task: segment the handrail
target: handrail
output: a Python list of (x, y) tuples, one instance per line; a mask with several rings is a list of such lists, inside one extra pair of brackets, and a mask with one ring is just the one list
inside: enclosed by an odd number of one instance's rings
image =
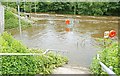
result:
[(59, 52), (61, 52), (66, 53), (64, 52), (68, 53), (68, 51), (66, 50), (62, 51), (57, 49), (46, 49), (46, 51), (42, 54), (45, 54), (49, 52), (50, 51)]
[[(45, 52), (41, 54), (37, 53), (0, 53), (0, 56), (13, 56), (17, 55), (21, 56), (19, 55), (23, 56), (34, 55), (39, 55), (37, 56), (42, 55), (44, 55), (51, 51), (53, 51), (53, 50), (58, 52), (62, 52), (64, 51), (60, 51), (55, 49), (46, 49), (46, 51)], [(66, 52), (65, 50), (64, 52)]]
[(24, 56), (29, 55), (41, 55), (43, 54), (35, 53), (0, 53), (0, 56), (7, 56), (5, 55), (9, 56), (22, 55)]
[(111, 70), (109, 69), (111, 68), (109, 68), (104, 64), (101, 62), (99, 62), (103, 69), (109, 74), (116, 74)]
[(109, 68), (103, 63), (100, 61), (100, 57), (98, 53), (97, 55), (97, 59), (99, 60), (99, 63), (104, 70), (102, 70), (106, 72), (111, 76), (112, 75), (116, 76), (116, 74)]

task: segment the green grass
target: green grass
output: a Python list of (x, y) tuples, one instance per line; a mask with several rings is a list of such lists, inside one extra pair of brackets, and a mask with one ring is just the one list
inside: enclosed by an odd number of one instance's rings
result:
[[(61, 66), (67, 63), (68, 61), (69, 60), (65, 57), (59, 55), (52, 52), (49, 52), (49, 53), (45, 55), (35, 56), (4, 56), (0, 57), (0, 61), (1, 61), (0, 65), (1, 65), (0, 69), (0, 73), (3, 74), (51, 74), (53, 69), (57, 67)], [(29, 49), (19, 41), (14, 39), (11, 35), (5, 32), (1, 35), (0, 36), (0, 52), (5, 53), (37, 53), (41, 54), (45, 51), (41, 50)]]

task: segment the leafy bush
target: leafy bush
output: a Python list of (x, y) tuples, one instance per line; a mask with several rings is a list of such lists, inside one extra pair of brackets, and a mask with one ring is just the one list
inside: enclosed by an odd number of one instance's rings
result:
[(13, 13), (17, 14), (17, 10), (15, 8), (11, 7), (6, 7), (6, 10), (9, 11), (13, 12)]
[[(15, 28), (19, 27), (18, 20), (18, 18), (12, 13), (14, 12), (7, 10), (9, 11), (5, 10), (5, 29), (8, 29)], [(31, 26), (31, 24), (22, 20), (21, 19), (21, 24), (22, 28), (25, 28)]]
[(29, 49), (19, 41), (15, 40), (12, 36), (5, 32), (0, 36), (0, 52), (5, 53), (38, 53), (42, 55), (36, 56), (1, 56), (0, 61), (1, 59), (1, 63), (0, 65), (3, 65), (0, 68), (0, 73), (3, 74), (48, 74), (52, 73), (52, 70), (57, 67), (61, 66), (67, 62), (68, 61), (66, 57), (62, 57), (62, 56), (55, 54), (52, 52), (47, 53), (49, 54), (44, 55), (41, 53), (45, 52), (41, 50)]
[[(102, 51), (99, 51), (100, 59), (100, 61), (104, 63), (107, 67), (112, 66), (113, 67), (113, 71), (117, 74), (120, 75), (120, 70), (119, 66), (120, 68), (119, 61), (119, 57), (118, 46), (118, 42), (116, 41), (112, 41), (111, 39), (107, 39), (109, 40), (105, 40), (107, 41), (105, 42), (110, 44), (105, 44), (108, 46), (105, 46), (105, 49), (104, 47)], [(96, 58), (96, 56), (93, 60), (93, 61), (90, 68), (91, 68), (92, 73), (95, 74), (108, 74), (104, 72), (103, 72), (100, 65), (99, 66), (99, 62)], [(109, 43), (111, 42), (111, 44)]]

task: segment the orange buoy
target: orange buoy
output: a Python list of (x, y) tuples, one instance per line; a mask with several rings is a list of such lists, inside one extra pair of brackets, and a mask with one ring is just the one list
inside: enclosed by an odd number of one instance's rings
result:
[(66, 22), (65, 20), (66, 24), (70, 24), (70, 20), (66, 20)]
[(70, 28), (66, 28), (66, 31), (69, 32), (70, 30)]
[(112, 38), (116, 36), (116, 31), (115, 30), (111, 30), (109, 34), (109, 38), (110, 37)]

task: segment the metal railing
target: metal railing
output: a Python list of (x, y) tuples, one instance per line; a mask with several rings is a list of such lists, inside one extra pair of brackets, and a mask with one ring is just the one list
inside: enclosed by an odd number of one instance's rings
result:
[(57, 53), (58, 52), (64, 52), (62, 53), (67, 52), (66, 50), (62, 51), (55, 49), (46, 49), (46, 51), (41, 54), (37, 53), (0, 53), (0, 56), (16, 56), (14, 55), (18, 56), (16, 55), (20, 56), (24, 56), (33, 55), (31, 56), (38, 55), (44, 55), (51, 51), (53, 51)]
[(113, 72), (111, 67), (113, 66), (111, 66), (108, 68), (105, 64), (100, 61), (100, 57), (98, 53), (97, 55), (97, 59), (99, 60), (99, 64), (101, 65), (103, 71), (106, 72), (108, 72), (106, 73), (110, 76), (115, 76), (117, 75)]
[(22, 56), (33, 55), (41, 55), (43, 54), (35, 53), (0, 53), (0, 56), (16, 56), (14, 55), (18, 56)]

